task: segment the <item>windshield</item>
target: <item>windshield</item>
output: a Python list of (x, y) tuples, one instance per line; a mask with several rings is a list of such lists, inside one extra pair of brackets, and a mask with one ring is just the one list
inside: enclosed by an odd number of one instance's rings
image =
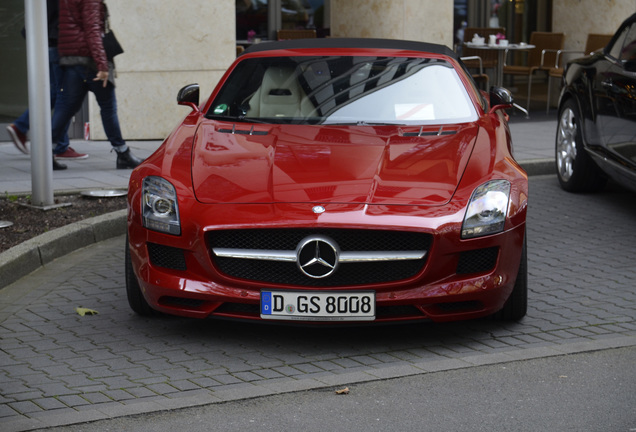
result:
[(407, 125), (461, 123), (476, 120), (477, 114), (468, 94), (454, 68), (444, 60), (421, 58), (349, 56), (274, 57), (247, 59), (238, 64), (215, 99), (207, 115), (209, 118), (268, 123), (320, 124), (396, 124)]

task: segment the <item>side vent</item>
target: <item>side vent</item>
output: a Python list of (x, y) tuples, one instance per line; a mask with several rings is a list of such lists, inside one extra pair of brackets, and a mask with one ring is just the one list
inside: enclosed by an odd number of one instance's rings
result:
[(464, 274), (481, 273), (490, 271), (495, 268), (498, 256), (498, 247), (492, 247), (490, 248), (479, 249), (461, 253), (456, 272), (458, 274)]
[(181, 249), (163, 245), (151, 243), (147, 243), (147, 245), (150, 261), (152, 265), (169, 269), (183, 271), (187, 270), (186, 262), (183, 249)]

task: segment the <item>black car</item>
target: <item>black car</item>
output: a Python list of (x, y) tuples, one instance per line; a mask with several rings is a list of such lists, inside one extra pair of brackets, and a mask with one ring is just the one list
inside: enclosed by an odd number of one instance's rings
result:
[(589, 56), (574, 60), (567, 64), (558, 110), (559, 120), (556, 139), (556, 166), (558, 178), (563, 189), (574, 192), (597, 191), (603, 189), (609, 177), (636, 192), (636, 13), (625, 21), (605, 48)]

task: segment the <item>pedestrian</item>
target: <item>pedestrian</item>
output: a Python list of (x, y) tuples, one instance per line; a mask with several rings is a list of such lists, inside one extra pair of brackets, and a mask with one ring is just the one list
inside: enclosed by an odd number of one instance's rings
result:
[(53, 143), (57, 143), (54, 149), (54, 169), (67, 169), (55, 159), (59, 158), (76, 159), (87, 157), (72, 150), (68, 145), (59, 142), (74, 114), (80, 107), (88, 91), (93, 93), (99, 105), (102, 122), (106, 135), (117, 155), (116, 169), (134, 168), (144, 161), (133, 154), (122, 137), (117, 112), (114, 77), (114, 62), (107, 57), (102, 40), (105, 30), (105, 22), (108, 16), (107, 8), (102, 0), (60, 0), (58, 49), (60, 56), (60, 63), (63, 72), (60, 91), (57, 96), (52, 122), (52, 133)]
[[(55, 105), (58, 86), (62, 73), (59, 63), (59, 57), (57, 48), (58, 42), (58, 21), (59, 11), (58, 0), (47, 0), (48, 51), (49, 67), (50, 89), (50, 97), (51, 109)], [(29, 148), (27, 145), (27, 134), (30, 128), (29, 108), (21, 115), (17, 118), (14, 123), (7, 126), (7, 131), (16, 147), (20, 151), (25, 154), (29, 154)], [(66, 133), (68, 126), (60, 139), (60, 144), (68, 147), (69, 141), (68, 134)]]

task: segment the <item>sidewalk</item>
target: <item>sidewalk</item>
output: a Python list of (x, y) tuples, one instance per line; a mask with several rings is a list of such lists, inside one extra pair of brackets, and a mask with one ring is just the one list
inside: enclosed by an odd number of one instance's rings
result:
[[(71, 191), (99, 189), (127, 189), (131, 169), (121, 170), (116, 169), (116, 156), (109, 142), (105, 141), (94, 141), (72, 140), (71, 145), (77, 152), (89, 154), (89, 158), (84, 160), (71, 161), (60, 161), (68, 166), (67, 170), (53, 172), (53, 188), (55, 194)], [(20, 153), (11, 142), (0, 142), (0, 193), (17, 194), (32, 194), (31, 164), (30, 156)], [(146, 158), (158, 148), (162, 141), (158, 140), (150, 141), (127, 141), (128, 145), (136, 156)]]

